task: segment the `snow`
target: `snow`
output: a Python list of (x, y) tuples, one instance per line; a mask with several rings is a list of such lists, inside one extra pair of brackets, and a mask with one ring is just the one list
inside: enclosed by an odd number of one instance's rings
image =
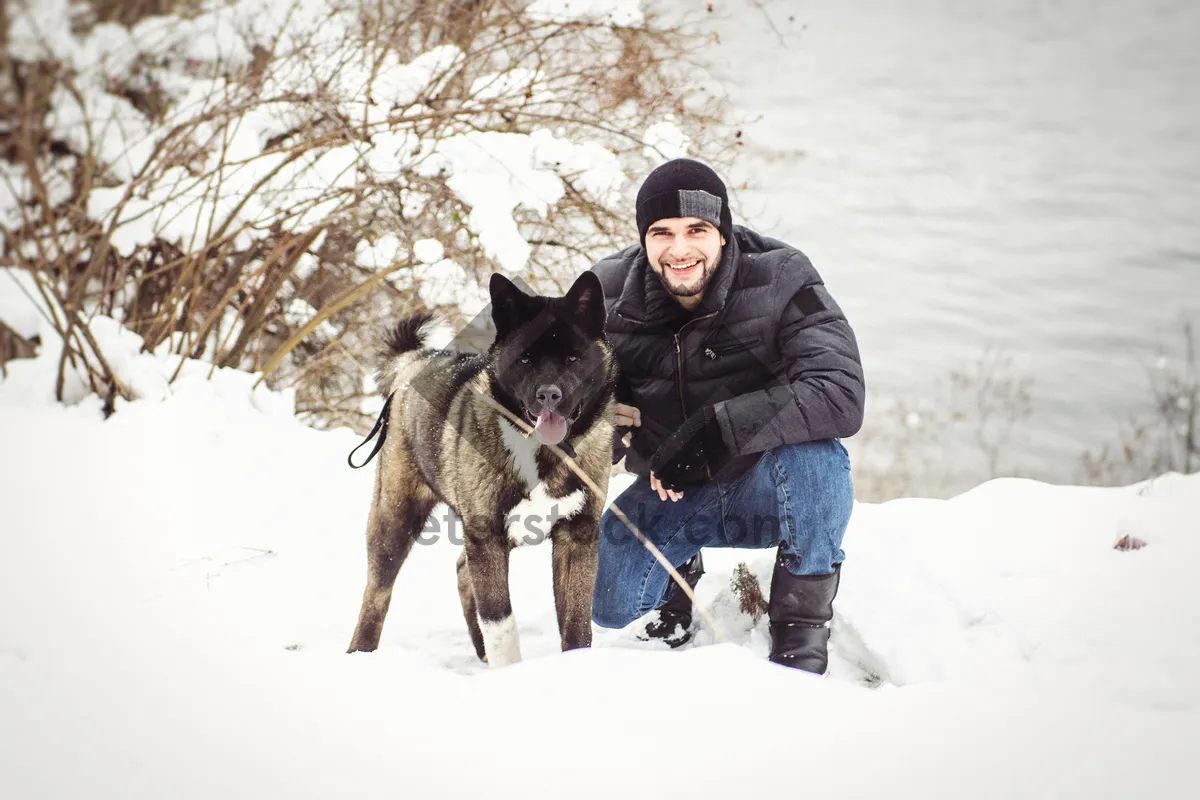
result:
[(432, 263), (415, 265), (412, 271), (413, 280), (418, 281), (418, 294), (427, 307), (434, 308), (441, 306), (456, 305), (465, 316), (474, 317), (483, 311), (491, 301), (488, 292), (456, 262), (450, 259), (442, 259)]
[[(362, 42), (362, 8), (278, 0), (204, 4), (192, 18), (148, 17), (129, 30), (117, 25), (101, 25), (77, 36), (70, 33), (70, 8), (62, 1), (18, 10), (12, 26), (14, 53), (32, 61), (47, 47), (79, 72), (71, 91), (59, 86), (51, 99), (47, 125), (76, 152), (95, 152), (114, 181), (93, 190), (85, 206), (89, 217), (113, 229), (112, 242), (125, 257), (159, 238), (199, 250), (221, 229), (235, 232), (238, 246), (248, 245), (249, 229), (260, 231), (279, 226), (298, 232), (320, 225), (338, 212), (366, 173), (388, 182), (410, 167), (429, 177), (447, 173), (447, 185), (470, 209), (468, 223), (485, 250), (510, 272), (524, 268), (531, 252), (513, 217), (522, 208), (542, 215), (565, 194), (561, 175), (569, 175), (604, 204), (618, 204), (626, 179), (615, 154), (594, 142), (570, 142), (543, 130), (526, 133), (473, 132), (424, 141), (396, 110), (421, 118), (420, 96), (434, 95), (465, 57), (455, 45), (439, 45), (403, 63), (396, 51), (380, 52)], [(267, 145), (310, 120), (313, 110), (287, 98), (328, 94), (348, 118), (371, 129), (370, 137), (314, 149), (293, 160), (288, 150), (266, 150)], [(109, 88), (120, 82), (139, 84), (138, 57), (154, 65), (152, 79), (171, 99), (164, 121), (156, 122)], [(533, 71), (516, 70), (480, 78), (480, 103), (523, 95), (527, 86), (541, 103), (550, 98)], [(257, 45), (277, 54), (263, 78), (259, 100), (247, 103), (244, 89), (221, 78), (230, 68), (248, 64)], [(620, 20), (641, 18), (635, 3), (563, 4), (552, 13)], [(18, 201), (32, 191), (19, 173), (0, 175), (0, 214), (11, 221)], [(427, 198), (407, 191), (403, 211), (419, 214)], [(51, 195), (70, 194), (71, 183), (56, 176)]]
[(488, 131), (462, 134), (438, 141), (436, 151), (438, 156), (418, 165), (421, 175), (433, 176), (444, 170), (451, 174), (446, 183), (462, 201), (472, 208), (466, 222), (478, 234), (481, 245), (506, 271), (517, 271), (526, 265), (531, 249), (518, 229), (514, 213), (519, 206), (543, 214), (566, 193), (561, 175), (568, 174), (607, 203), (615, 202), (626, 179), (615, 154), (593, 142), (580, 144), (556, 136), (548, 130), (539, 130), (529, 135)]
[[(281, 226), (298, 233), (320, 225), (338, 213), (366, 174), (386, 183), (412, 168), (428, 178), (445, 173), (447, 186), (470, 208), (467, 223), (486, 252), (508, 272), (525, 268), (531, 253), (515, 219), (520, 208), (542, 215), (565, 195), (563, 177), (568, 175), (599, 202), (615, 208), (628, 181), (614, 153), (595, 142), (573, 142), (541, 129), (528, 133), (467, 132), (435, 140), (421, 138), (404, 115), (418, 120), (425, 111), (417, 99), (434, 95), (465, 58), (454, 45), (438, 45), (403, 64), (396, 51), (381, 52), (363, 42), (361, 8), (279, 0), (205, 3), (192, 17), (146, 17), (131, 30), (110, 23), (73, 36), (68, 5), (60, 1), (18, 10), (11, 28), (14, 54), (33, 61), (47, 48), (79, 71), (71, 91), (59, 86), (51, 98), (48, 127), (75, 151), (96, 153), (112, 181), (93, 190), (87, 200), (87, 216), (114, 229), (110, 238), (120, 254), (128, 257), (159, 238), (198, 251), (220, 230), (234, 232), (237, 246), (248, 246), (251, 233)], [(371, 130), (369, 137), (310, 150), (296, 159), (285, 149), (266, 147), (312, 118), (313, 110), (290, 98), (329, 95), (347, 118)], [(528, 12), (546, 19), (575, 19), (632, 25), (642, 18), (634, 2), (535, 3)], [(535, 71), (516, 69), (478, 78), (478, 103), (507, 102), (530, 91), (536, 103), (553, 99)], [(151, 65), (153, 83), (171, 99), (164, 121), (153, 121), (126, 99), (110, 92), (111, 85), (149, 80), (138, 72), (139, 58)], [(275, 54), (255, 101), (247, 102), (246, 89), (222, 78), (233, 67), (248, 66), (257, 45)], [(17, 203), (32, 191), (19, 172), (0, 165), (0, 219), (13, 220)], [(52, 200), (70, 195), (70, 170), (53, 177)], [(405, 214), (419, 215), (427, 198), (408, 190), (403, 204)], [(371, 252), (362, 260), (391, 265), (404, 242), (391, 254)], [(466, 301), (475, 304), (475, 293), (468, 287)]]
[(37, 336), (41, 330), (42, 316), (39, 312), (44, 306), (37, 289), (37, 285), (30, 274), (23, 270), (5, 267), (0, 269), (0, 321), (20, 336), (27, 339)]
[(102, 91), (87, 91), (73, 92), (60, 85), (52, 94), (47, 124), (78, 153), (95, 153), (100, 160), (109, 165), (120, 179), (129, 181), (143, 168), (153, 153), (152, 127), (141, 113), (127, 100)]
[(390, 232), (378, 237), (373, 243), (364, 238), (356, 246), (356, 262), (362, 266), (375, 269), (386, 269), (408, 256), (398, 237)]
[[(13, 227), (19, 227), (22, 220), (19, 205), (33, 201), (36, 197), (35, 190), (25, 171), (4, 161), (0, 161), (0, 223)], [(74, 159), (66, 158), (61, 160), (58, 170), (43, 173), (48, 203), (55, 205), (69, 199), (72, 189), (70, 180), (71, 170), (75, 167)]]
[[(99, 399), (80, 390), (66, 406), (52, 402), (58, 347), (48, 338), (37, 358), (10, 362), (0, 390), (0, 768), (7, 797), (355, 796), (387, 789), (409, 796), (580, 796), (774, 796), (801, 791), (841, 797), (1191, 797), (1198, 787), (1192, 762), (1200, 727), (1200, 612), (1192, 582), (1200, 563), (1200, 476), (1167, 475), (1131, 488), (1086, 488), (997, 479), (950, 500), (909, 499), (855, 506), (833, 627), (830, 674), (822, 679), (766, 663), (767, 626), (740, 613), (728, 587), (733, 568), (743, 560), (766, 587), (773, 561), (770, 551), (708, 551), (698, 597), (720, 625), (723, 642), (706, 626), (679, 652), (637, 642), (633, 630), (597, 632), (592, 650), (559, 653), (547, 545), (522, 548), (512, 554), (513, 605), (524, 662), (490, 671), (476, 659), (462, 620), (453, 573), (459, 533), (439, 507), (400, 575), (379, 651), (346, 656), (365, 579), (364, 531), (374, 477), (345, 467), (345, 456), (360, 438), (348, 430), (315, 431), (295, 420), (292, 394), (252, 388), (257, 376), (189, 360), (173, 385), (178, 356), (141, 353), (139, 338), (100, 316), (90, 324), (120, 375), (140, 396), (103, 421)], [(1140, 551), (1120, 552), (1111, 546), (1126, 534), (1148, 542)]]
[[(299, 328), (306, 324), (318, 314), (317, 310), (305, 300), (298, 298), (294, 298), (289, 303), (283, 314), (284, 321), (291, 327)], [(314, 332), (328, 340), (336, 338), (338, 334), (337, 329), (326, 320), (318, 324)]]
[(690, 144), (690, 140), (678, 127), (674, 122), (668, 120), (651, 125), (645, 132), (644, 137), (645, 142), (644, 153), (648, 159), (655, 161), (665, 161), (677, 158), (687, 157)]
[(505, 71), (482, 76), (476, 79), (472, 84), (469, 96), (478, 101), (486, 101), (511, 95), (516, 92), (523, 92), (528, 91), (532, 97), (540, 76), (536, 71), (522, 68), (512, 68)]
[(435, 239), (422, 239), (414, 243), (413, 248), (413, 253), (417, 260), (424, 264), (433, 264), (443, 259), (444, 255), (444, 247), (441, 242)]
[(40, 55), (48, 50), (54, 55), (65, 60), (70, 60), (76, 50), (77, 44), (73, 38), (63, 34), (70, 29), (70, 14), (68, 0), (42, 0), (42, 2), (23, 4), (13, 16), (10, 26), (7, 43), (12, 57), (25, 60), (36, 60)]
[(538, 21), (599, 23), (617, 26), (635, 26), (644, 23), (644, 15), (641, 8), (641, 0), (535, 0), (525, 8), (526, 15)]

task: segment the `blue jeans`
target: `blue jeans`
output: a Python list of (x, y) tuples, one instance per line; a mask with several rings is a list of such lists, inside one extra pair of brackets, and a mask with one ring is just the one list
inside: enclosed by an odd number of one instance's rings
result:
[[(840, 545), (854, 505), (848, 453), (837, 439), (830, 439), (774, 448), (764, 452), (753, 468), (734, 478), (688, 488), (679, 502), (662, 501), (645, 478), (640, 478), (614, 502), (677, 568), (705, 547), (771, 548), (781, 544), (783, 554), (790, 555), (789, 570), (798, 575), (828, 575), (845, 557)], [(660, 606), (670, 581), (665, 570), (610, 509), (603, 514), (600, 527), (599, 565), (594, 595), (593, 620), (604, 628), (620, 628)]]

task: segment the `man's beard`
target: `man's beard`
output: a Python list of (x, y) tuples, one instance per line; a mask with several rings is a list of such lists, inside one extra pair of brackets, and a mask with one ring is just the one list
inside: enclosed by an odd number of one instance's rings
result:
[(660, 263), (658, 272), (660, 280), (669, 293), (678, 297), (691, 297), (701, 293), (705, 290), (722, 257), (723, 251), (718, 251), (715, 258), (712, 262), (703, 259), (700, 275), (688, 283), (679, 284), (669, 281), (670, 267)]

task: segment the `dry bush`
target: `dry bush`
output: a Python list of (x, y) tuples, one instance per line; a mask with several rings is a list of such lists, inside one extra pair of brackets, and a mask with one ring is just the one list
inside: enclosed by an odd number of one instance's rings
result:
[(24, 338), (19, 335), (2, 322), (0, 322), (0, 378), (6, 374), (5, 365), (8, 361), (19, 358), (26, 358), (33, 357), (36, 353), (37, 343)]
[(744, 562), (740, 562), (733, 571), (730, 584), (731, 590), (738, 599), (740, 611), (750, 617), (755, 626), (768, 610), (768, 604), (757, 579)]
[[(855, 491), (859, 498), (872, 503), (919, 493), (938, 496), (957, 476), (940, 460), (940, 453), (970, 446), (979, 453), (979, 480), (1016, 473), (1004, 460), (1021, 425), (1028, 420), (1032, 409), (1032, 379), (1014, 374), (1012, 358), (988, 349), (971, 365), (953, 370), (942, 391), (921, 404), (899, 399), (870, 408), (863, 430), (853, 441)], [(1149, 373), (1150, 404), (1148, 410), (1131, 415), (1119, 429), (1119, 442), (1090, 449), (1080, 457), (1078, 473), (1080, 482), (1087, 485), (1125, 485), (1170, 472), (1192, 473), (1200, 469), (1200, 355), (1194, 321), (1185, 320), (1180, 323), (1180, 356), (1173, 358), (1162, 352)]]
[(953, 370), (950, 374), (952, 421), (969, 425), (974, 443), (986, 461), (987, 474), (994, 477), (1002, 474), (1001, 457), (1017, 426), (1028, 419), (1032, 412), (1031, 377), (1014, 375), (1012, 357), (988, 347), (980, 357), (965, 368)]
[(1028, 419), (1032, 411), (1032, 379), (1015, 373), (1012, 357), (989, 347), (970, 363), (953, 369), (935, 395), (919, 403), (901, 398), (873, 406), (865, 418), (863, 430), (853, 439), (855, 493), (861, 499), (872, 503), (919, 493), (937, 495), (957, 476), (939, 456), (939, 452), (952, 445), (957, 453), (964, 448), (978, 453), (979, 477), (986, 479), (1006, 474), (1003, 458), (1019, 426)]
[(76, 25), (84, 27), (97, 22), (113, 22), (128, 26), (132, 26), (146, 17), (166, 14), (172, 12), (197, 13), (203, 4), (198, 0), (86, 0), (82, 2), (76, 1)]
[[(45, 312), (65, 342), (58, 384), (69, 366), (80, 371), (103, 397), (130, 396), (87, 329), (93, 315), (111, 315), (143, 338), (145, 351), (168, 352), (262, 373), (270, 385), (296, 386), (298, 411), (316, 425), (368, 425), (372, 344), (380, 322), (418, 307), (438, 307), (460, 323), (481, 310), (488, 273), (507, 268), (541, 291), (562, 291), (579, 271), (632, 238), (627, 185), (598, 181), (595, 165), (610, 157), (617, 175), (640, 175), (663, 158), (653, 124), (669, 119), (715, 162), (723, 160), (719, 102), (690, 88), (684, 74), (702, 42), (644, 23), (626, 25), (529, 17), (523, 1), (276, 2), (277, 15), (238, 16), (247, 3), (154, 0), (125, 4), (98, 1), (78, 7), (69, 31), (29, 27), (0, 54), (0, 202), (0, 266), (15, 266), (33, 275)], [(488, 237), (497, 226), (454, 168), (471, 148), (513, 152), (512, 163), (531, 160), (561, 183), (510, 210), (514, 236), (529, 243), (527, 259)], [(441, 243), (443, 258), (426, 264), (413, 251), (422, 239)], [(101, 47), (103, 58), (84, 64), (72, 41)], [(514, 192), (526, 176), (513, 173)]]
[(1159, 356), (1148, 381), (1152, 399), (1151, 410), (1132, 416), (1122, 427), (1118, 446), (1107, 445), (1085, 452), (1080, 461), (1081, 478), (1089, 484), (1110, 485), (1128, 484), (1170, 472), (1192, 473), (1200, 469), (1200, 368), (1195, 327), (1191, 320), (1184, 320), (1180, 326), (1182, 358), (1174, 363), (1164, 352)]

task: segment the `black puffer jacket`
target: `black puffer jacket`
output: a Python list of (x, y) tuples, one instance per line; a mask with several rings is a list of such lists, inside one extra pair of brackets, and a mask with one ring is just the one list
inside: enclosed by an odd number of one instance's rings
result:
[(853, 435), (861, 428), (866, 390), (856, 340), (851, 327), (807, 257), (795, 248), (737, 225), (698, 309), (690, 316), (663, 287), (640, 246), (632, 246), (599, 262), (593, 269), (603, 284), (608, 313), (606, 330), (623, 376), (617, 399), (641, 409), (642, 426), (634, 429), (626, 468), (645, 477), (656, 449), (694, 412), (713, 404), (725, 444), (736, 458), (722, 474), (735, 474), (754, 464), (756, 454), (779, 445)]

